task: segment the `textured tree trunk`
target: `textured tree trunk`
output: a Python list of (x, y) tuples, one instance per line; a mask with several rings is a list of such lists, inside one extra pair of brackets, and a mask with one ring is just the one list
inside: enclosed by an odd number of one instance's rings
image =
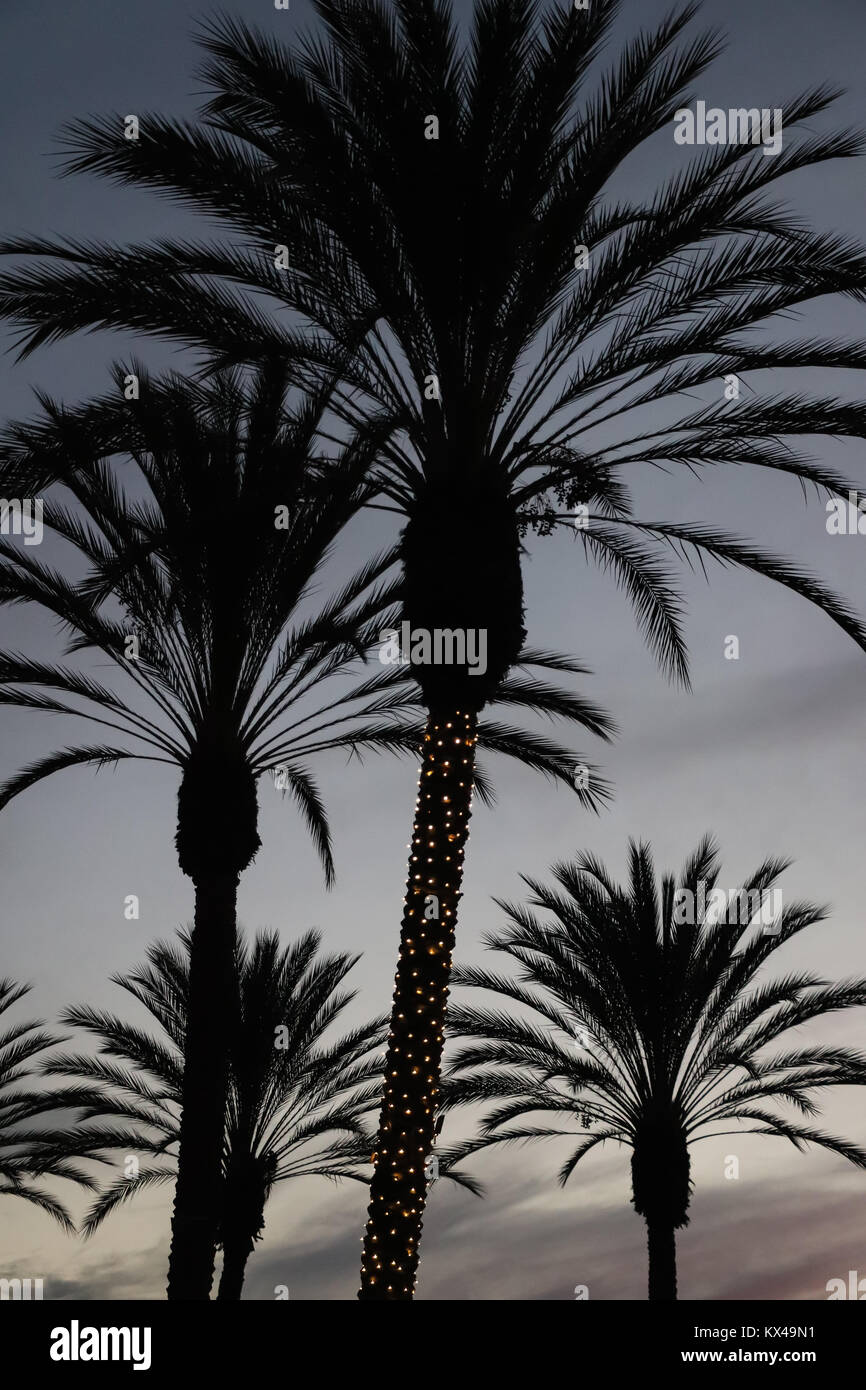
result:
[(477, 715), (467, 710), (435, 710), (428, 715), (412, 842), (375, 1163), (362, 1262), (360, 1300), (411, 1300), (414, 1291), (427, 1186), (425, 1162), (432, 1149), (448, 993), (474, 776)]
[(647, 1236), (649, 1271), (648, 1280), (648, 1301), (677, 1301), (676, 1246), (674, 1225), (668, 1220), (662, 1219), (647, 1220)]
[(237, 875), (212, 873), (197, 878), (195, 885), (195, 919), (190, 960), (188, 1022), (185, 1053), (179, 1151), (167, 1295), (170, 1300), (207, 1300), (210, 1296), (222, 1202), (222, 1161), (229, 1062), (229, 1043), (236, 1005), (235, 962)]
[(218, 1300), (240, 1300), (245, 1274), (246, 1263), (254, 1248), (254, 1240), (247, 1231), (231, 1231), (225, 1235), (223, 1246), (223, 1268), (218, 1291)]

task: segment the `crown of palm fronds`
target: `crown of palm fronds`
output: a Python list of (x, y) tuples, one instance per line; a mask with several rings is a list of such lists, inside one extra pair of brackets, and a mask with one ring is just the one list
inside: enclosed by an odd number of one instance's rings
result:
[[(236, 19), (222, 18), (204, 25), (204, 77), (210, 97), (198, 124), (143, 114), (139, 141), (126, 140), (121, 115), (75, 122), (66, 130), (67, 169), (159, 190), (223, 223), (228, 239), (192, 242), (170, 238), (130, 247), (24, 237), (0, 249), (36, 259), (0, 277), (0, 310), (20, 327), (23, 351), (92, 326), (142, 330), (193, 343), (224, 364), (275, 353), (303, 374), (340, 376), (333, 408), (346, 424), (387, 416), (390, 428), (372, 472), (379, 490), (411, 514), (430, 480), (450, 479), (459, 496), (475, 471), (506, 489), (524, 524), (546, 532), (562, 525), (627, 592), (647, 640), (668, 673), (688, 681), (681, 602), (669, 557), (736, 565), (764, 574), (817, 604), (862, 646), (866, 635), (849, 606), (801, 568), (717, 527), (633, 515), (627, 481), (651, 468), (788, 473), (806, 490), (844, 496), (855, 486), (796, 442), (812, 435), (865, 437), (865, 406), (789, 384), (788, 370), (866, 368), (866, 342), (789, 334), (790, 315), (826, 294), (864, 298), (866, 254), (840, 233), (812, 231), (775, 196), (787, 175), (864, 152), (861, 135), (812, 127), (838, 94), (822, 86), (784, 103), (784, 149), (774, 159), (747, 143), (707, 147), (643, 201), (623, 200), (612, 188), (624, 162), (672, 121), (723, 46), (717, 34), (685, 35), (700, 6), (694, 2), (627, 42), (617, 64), (597, 79), (591, 73), (620, 1), (595, 0), (587, 9), (504, 0), (476, 5), (465, 47), (445, 0), (314, 0), (324, 30), (294, 51)], [(723, 400), (723, 378), (742, 378), (741, 400)], [(285, 305), (301, 314), (310, 331), (286, 327)], [(589, 504), (586, 525), (575, 530), (572, 508)], [(769, 368), (784, 374), (775, 386), (751, 375)], [(575, 246), (589, 248), (588, 264), (576, 270)], [(288, 269), (274, 265), (277, 245), (288, 249)], [(438, 120), (438, 139), (423, 138), (430, 116)]]
[[(30, 1065), (33, 1059), (68, 1040), (63, 1036), (45, 1031), (40, 1020), (13, 1024), (0, 1033), (0, 1196), (18, 1196), (49, 1214), (71, 1233), (75, 1227), (63, 1203), (33, 1180), (62, 1177), (90, 1189), (96, 1188), (96, 1181), (77, 1164), (76, 1157), (98, 1158), (77, 1129), (63, 1126), (64, 1115), (78, 1111), (93, 1096), (90, 1088), (80, 1085), (48, 1086), (40, 1090), (30, 1089), (27, 1083), (36, 1074)], [(0, 1017), (29, 992), (32, 986), (20, 985), (7, 978), (0, 980)]]
[[(847, 1047), (787, 1041), (788, 1031), (832, 1012), (866, 1005), (866, 979), (831, 983), (806, 970), (757, 979), (772, 954), (828, 914), (826, 909), (801, 901), (790, 902), (770, 922), (766, 897), (788, 862), (769, 858), (702, 921), (686, 908), (716, 890), (721, 866), (716, 848), (708, 836), (701, 842), (678, 876), (665, 875), (658, 884), (649, 845), (630, 843), (628, 886), (618, 886), (603, 865), (588, 853), (554, 867), (555, 888), (524, 878), (532, 894), (527, 907), (502, 903), (510, 926), (485, 940), (519, 967), (513, 976), (464, 966), (455, 974), (459, 984), (491, 992), (521, 1011), (457, 1003), (449, 1012), (449, 1032), (462, 1040), (452, 1057), (446, 1091), (449, 1105), (488, 1100), (500, 1102), (484, 1118), (481, 1138), (464, 1146), (467, 1153), (490, 1144), (575, 1135), (574, 1129), (545, 1127), (530, 1117), (543, 1113), (588, 1129), (559, 1172), (564, 1184), (584, 1154), (611, 1139), (646, 1155), (647, 1142), (677, 1138), (682, 1147), (743, 1124), (738, 1131), (784, 1137), (798, 1148), (815, 1143), (866, 1168), (866, 1151), (807, 1122), (820, 1112), (813, 1093), (830, 1086), (866, 1084), (866, 1055)], [(542, 922), (530, 908), (543, 908), (551, 917)], [(761, 904), (761, 921), (744, 904)], [(687, 1157), (681, 1177), (688, 1183)]]
[[(240, 1003), (239, 1016), (231, 1030), (231, 1077), (227, 1104), (223, 1174), (232, 1199), (255, 1203), (259, 1216), (273, 1184), (303, 1175), (366, 1181), (375, 1139), (365, 1119), (379, 1104), (386, 1020), (377, 1018), (332, 1040), (324, 1036), (356, 995), (340, 988), (360, 956), (322, 954), (320, 933), (311, 930), (283, 949), (275, 932), (259, 932), (251, 948), (239, 940), (236, 953)], [(84, 1029), (100, 1042), (97, 1056), (66, 1054), (49, 1059), (44, 1068), (49, 1074), (71, 1077), (91, 1089), (83, 1116), (88, 1143), (96, 1149), (149, 1157), (104, 1190), (88, 1212), (83, 1229), (90, 1235), (110, 1212), (145, 1188), (174, 1181), (179, 1134), (189, 978), (189, 935), (183, 931), (180, 945), (155, 944), (147, 952), (147, 965), (113, 979), (161, 1025), (158, 1037), (109, 1013), (88, 1007), (73, 1007), (63, 1013), (65, 1023)], [(481, 1190), (467, 1174), (446, 1172), (447, 1153), (442, 1172), (473, 1191)]]
[[(357, 433), (332, 456), (323, 456), (319, 434), (328, 392), (288, 408), (285, 365), (267, 364), (248, 382), (228, 371), (203, 386), (169, 375), (153, 378), (136, 363), (140, 398), (123, 399), (124, 367), (116, 369), (118, 392), (67, 410), (45, 399), (43, 419), (9, 426), (0, 440), (0, 474), (5, 488), (31, 497), (45, 489), (42, 525), (73, 548), (86, 569), (79, 579), (67, 577), (10, 536), (0, 538), (0, 602), (37, 604), (71, 633), (68, 651), (106, 658), (112, 677), (11, 653), (0, 655), (0, 703), (81, 718), (123, 739), (62, 749), (23, 770), (0, 790), (0, 805), (57, 770), (85, 763), (99, 767), (132, 758), (185, 766), (194, 748), (206, 740), (214, 708), (228, 713), (241, 755), (256, 776), (271, 770), (298, 801), (330, 877), (332, 870), (329, 825), (306, 760), (326, 750), (417, 752), (422, 736), (421, 699), (410, 670), (377, 664), (376, 674), (348, 686), (353, 664), (381, 645), (383, 630), (397, 622), (399, 586), (386, 576), (394, 554), (381, 553), (308, 618), (302, 611), (337, 535), (369, 491), (363, 477), (379, 440), (375, 430)], [(499, 702), (579, 724), (606, 739), (614, 725), (592, 702), (527, 673), (502, 682)], [(481, 726), (480, 742), (574, 786), (575, 753), (537, 732), (492, 719)], [(582, 673), (586, 668), (554, 653), (525, 651), (523, 662), (542, 671)], [(609, 792), (595, 768), (577, 795), (597, 807)], [(61, 486), (71, 493), (75, 508), (56, 495)], [(482, 773), (479, 790), (490, 795)]]

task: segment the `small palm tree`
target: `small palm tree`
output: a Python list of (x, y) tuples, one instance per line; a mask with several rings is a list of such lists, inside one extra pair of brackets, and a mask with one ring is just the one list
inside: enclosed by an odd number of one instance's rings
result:
[[(845, 497), (853, 484), (809, 456), (809, 435), (865, 437), (863, 404), (749, 377), (766, 369), (863, 369), (866, 344), (789, 333), (789, 316), (825, 294), (864, 296), (866, 254), (848, 238), (811, 230), (773, 196), (789, 173), (862, 153), (862, 139), (847, 132), (813, 133), (809, 123), (833, 102), (823, 87), (785, 103), (785, 149), (774, 159), (747, 143), (708, 147), (641, 199), (623, 199), (616, 185), (623, 163), (666, 128), (674, 159), (673, 119), (722, 48), (714, 32), (687, 38), (694, 2), (627, 40), (619, 62), (596, 81), (596, 60), (621, 7), (618, 0), (541, 5), (530, 0), (485, 0), (475, 5), (465, 37), (447, 0), (314, 0), (321, 30), (288, 47), (232, 18), (205, 25), (205, 119), (193, 124), (150, 114), (137, 141), (126, 140), (120, 114), (75, 122), (66, 133), (69, 169), (167, 193), (225, 228), (222, 240), (166, 239), (132, 247), (24, 237), (4, 243), (6, 253), (36, 258), (1, 277), (0, 308), (20, 330), (24, 350), (95, 325), (152, 332), (197, 346), (221, 363), (248, 362), (263, 354), (335, 370), (335, 353), (343, 352), (335, 409), (347, 427), (385, 411), (394, 423), (375, 472), (382, 505), (400, 515), (405, 619), (412, 630), (485, 633), (487, 673), (411, 658), (429, 715), (400, 945), (379, 1145), (362, 1269), (362, 1298), (409, 1299), (416, 1277), (425, 1194), (400, 1151), (430, 1152), (479, 715), (519, 657), (525, 637), (521, 537), (562, 529), (628, 593), (649, 644), (669, 676), (689, 682), (681, 598), (670, 558), (742, 566), (804, 595), (864, 646), (865, 632), (851, 608), (800, 567), (722, 529), (634, 512), (629, 485), (652, 468), (722, 471), (734, 483), (762, 471)], [(314, 330), (305, 340), (287, 324), (287, 307)], [(742, 400), (726, 399), (726, 382), (743, 378)]]
[[(235, 950), (240, 999), (239, 1023), (231, 1039), (219, 1235), (224, 1257), (219, 1299), (239, 1299), (247, 1261), (263, 1231), (265, 1207), (274, 1185), (301, 1176), (367, 1181), (374, 1140), (365, 1120), (378, 1104), (386, 1019), (376, 1019), (330, 1042), (323, 1037), (356, 995), (340, 988), (360, 956), (322, 955), (320, 934), (312, 930), (284, 949), (275, 933), (258, 933), (251, 949), (241, 941)], [(155, 1036), (108, 1013), (84, 1006), (65, 1010), (64, 1021), (91, 1033), (100, 1043), (97, 1056), (63, 1054), (45, 1063), (46, 1073), (74, 1078), (95, 1093), (84, 1112), (88, 1143), (101, 1150), (119, 1150), (136, 1165), (102, 1192), (85, 1218), (84, 1230), (89, 1236), (112, 1210), (144, 1189), (176, 1180), (186, 1032), (188, 1021), (190, 935), (181, 932), (181, 945), (156, 944), (148, 950), (147, 965), (114, 980), (159, 1022), (162, 1036)], [(447, 1174), (475, 1192), (479, 1186), (460, 1172)], [(140, 1166), (139, 1152), (153, 1161)]]
[[(36, 1182), (45, 1178), (64, 1178), (91, 1190), (98, 1184), (75, 1163), (76, 1157), (94, 1157), (86, 1140), (75, 1128), (62, 1127), (63, 1112), (76, 1111), (91, 1097), (89, 1088), (77, 1086), (36, 1090), (21, 1086), (36, 1074), (27, 1064), (49, 1049), (65, 1042), (67, 1038), (44, 1031), (41, 1021), (29, 1021), (11, 1025), (0, 1034), (0, 1196), (19, 1197), (51, 1215), (67, 1232), (76, 1229), (63, 1203)], [(7, 978), (0, 980), (0, 1017), (29, 992), (32, 986), (19, 985)]]
[[(765, 897), (788, 863), (770, 858), (720, 904), (718, 853), (710, 838), (703, 839), (677, 879), (665, 874), (658, 886), (649, 845), (631, 843), (629, 884), (618, 886), (601, 863), (588, 854), (554, 867), (555, 888), (524, 878), (532, 894), (529, 904), (551, 913), (543, 922), (527, 907), (501, 904), (511, 922), (507, 929), (486, 939), (490, 947), (509, 956), (519, 969), (513, 977), (475, 968), (460, 969), (458, 982), (521, 1006), (521, 1017), (507, 1009), (469, 1005), (451, 1007), (448, 1028), (464, 1041), (452, 1058), (447, 1091), (449, 1105), (494, 1099), (502, 1102), (483, 1119), (481, 1138), (467, 1143), (463, 1151), (545, 1137), (580, 1138), (558, 1174), (563, 1185), (587, 1152), (611, 1140), (632, 1149), (633, 1204), (647, 1225), (650, 1300), (677, 1298), (675, 1231), (688, 1223), (691, 1144), (724, 1133), (754, 1133), (785, 1138), (798, 1148), (814, 1143), (866, 1168), (866, 1151), (807, 1123), (819, 1110), (812, 1093), (828, 1086), (866, 1084), (866, 1055), (848, 1048), (787, 1040), (791, 1029), (835, 1011), (866, 1005), (866, 979), (832, 984), (805, 970), (757, 980), (771, 953), (826, 916), (826, 909), (795, 901), (771, 918)], [(576, 1129), (547, 1128), (534, 1119), (516, 1128), (513, 1121), (540, 1114), (572, 1120)], [(716, 892), (710, 913), (692, 909)], [(776, 1101), (793, 1106), (793, 1117), (775, 1112)], [(760, 925), (752, 915), (760, 903)]]
[[(124, 738), (51, 753), (0, 788), (0, 806), (58, 769), (140, 758), (180, 768), (176, 845), (181, 868), (193, 881), (196, 898), (181, 1144), (168, 1284), (170, 1298), (207, 1299), (213, 1276), (223, 1119), (228, 1081), (227, 1022), (236, 1006), (233, 954), (238, 880), (259, 848), (256, 781), (269, 771), (297, 798), (331, 881), (333, 868), (327, 818), (305, 759), (336, 749), (418, 752), (422, 741), (418, 691), (411, 670), (392, 665), (348, 690), (333, 683), (374, 646), (395, 614), (396, 584), (380, 583), (394, 556), (378, 556), (314, 615), (302, 616), (312, 588), (340, 530), (368, 495), (365, 475), (380, 441), (376, 428), (356, 432), (333, 454), (323, 454), (328, 383), (290, 409), (286, 366), (270, 363), (247, 379), (226, 371), (204, 386), (187, 383), (174, 374), (153, 379), (141, 365), (115, 370), (116, 393), (68, 410), (43, 399), (45, 418), (8, 427), (0, 443), (0, 480), (9, 495), (35, 496), (50, 485), (64, 485), (81, 510), (74, 511), (53, 496), (43, 500), (43, 524), (74, 547), (89, 569), (78, 581), (69, 580), (11, 537), (0, 537), (0, 603), (36, 603), (72, 632), (70, 651), (100, 652), (120, 681), (12, 654), (0, 655), (0, 703), (77, 716)], [(612, 723), (588, 701), (531, 677), (499, 682), (497, 698), (607, 734)], [(478, 733), (483, 745), (516, 757), (572, 786), (575, 755), (547, 738), (492, 721)], [(523, 652), (526, 664), (570, 673), (584, 669), (554, 654)], [(583, 799), (595, 805), (607, 790), (598, 778)], [(130, 377), (137, 381), (138, 398), (125, 399)]]

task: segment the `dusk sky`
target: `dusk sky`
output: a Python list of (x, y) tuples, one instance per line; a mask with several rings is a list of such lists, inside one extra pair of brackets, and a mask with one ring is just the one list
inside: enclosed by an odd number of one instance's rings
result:
[[(776, 968), (810, 968), (832, 980), (866, 975), (862, 869), (866, 831), (866, 656), (823, 614), (765, 579), (712, 566), (708, 578), (681, 570), (694, 689), (688, 694), (668, 684), (643, 644), (627, 600), (567, 536), (528, 540), (524, 568), (530, 642), (571, 653), (592, 668), (579, 687), (611, 713), (621, 730), (613, 746), (567, 734), (615, 785), (615, 801), (599, 817), (581, 810), (574, 795), (502, 760), (482, 759), (496, 786), (497, 805), (473, 811), (455, 960), (500, 965), (481, 945), (482, 934), (504, 924), (492, 898), (521, 899), (520, 873), (545, 879), (553, 861), (589, 849), (623, 877), (629, 836), (651, 840), (659, 869), (678, 869), (706, 830), (716, 834), (724, 862), (720, 883), (733, 888), (769, 854), (794, 859), (780, 883), (785, 896), (831, 903), (832, 915), (772, 958)], [(109, 0), (0, 0), (0, 125), (4, 171), (0, 238), (25, 232), (129, 241), (212, 229), (161, 199), (89, 178), (60, 179), (57, 136), (64, 121), (95, 113), (148, 111), (192, 116), (200, 93), (193, 22), (222, 10), (288, 38), (313, 21), (307, 0), (277, 13), (271, 0), (150, 0), (142, 6)], [(32, 982), (33, 992), (9, 1017), (53, 1019), (65, 1005), (85, 1003), (133, 1015), (133, 1006), (108, 977), (140, 962), (150, 941), (169, 937), (192, 918), (192, 884), (179, 872), (174, 851), (176, 773), (131, 763), (112, 772), (59, 773), (14, 801), (3, 815), (1, 975)], [(646, 1298), (646, 1229), (630, 1205), (630, 1152), (609, 1144), (591, 1153), (563, 1191), (555, 1178), (567, 1147), (512, 1147), (471, 1163), (488, 1192), (483, 1201), (440, 1181), (425, 1216), (418, 1298), (474, 1300), (569, 1300), (576, 1284), (588, 1284), (591, 1299)], [(690, 1225), (678, 1234), (680, 1298), (823, 1300), (828, 1279), (866, 1271), (866, 1172), (814, 1148), (802, 1155), (779, 1139), (727, 1136), (695, 1147)], [(326, 893), (317, 857), (295, 808), (264, 778), (259, 787), (261, 851), (241, 882), (238, 912), (247, 931), (272, 926), (287, 941), (316, 925), (330, 949), (360, 951), (352, 1023), (389, 1009), (416, 783), (416, 761), (370, 756), (361, 765), (332, 754), (314, 767), (334, 831), (338, 885)], [(703, 23), (726, 31), (730, 46), (694, 95), (712, 105), (774, 107), (824, 80), (848, 90), (814, 128), (866, 124), (866, 11), (861, 0), (710, 0)], [(822, 499), (804, 500), (798, 483), (732, 467), (701, 479), (651, 470), (633, 486), (649, 518), (703, 522), (761, 542), (821, 576), (866, 615), (866, 536), (829, 536)], [(45, 1276), (47, 1298), (161, 1298), (168, 1250), (170, 1190), (163, 1188), (114, 1213), (90, 1242), (67, 1238), (46, 1215), (10, 1199), (0, 1202), (0, 1274), (15, 1267)], [(285, 1283), (292, 1299), (354, 1299), (367, 1190), (304, 1179), (279, 1185), (268, 1206), (265, 1236), (249, 1263), (244, 1297), (268, 1300)], [(33, 386), (68, 401), (105, 390), (110, 361), (133, 351), (157, 367), (189, 360), (169, 344), (101, 333), (74, 337), (17, 363), (11, 350), (1, 359), (0, 416), (20, 418), (34, 411)], [(785, 180), (784, 197), (817, 226), (862, 238), (866, 160), (836, 162)], [(3, 709), (1, 776), (77, 738), (73, 722)], [(634, 198), (689, 160), (670, 127), (617, 176)], [(381, 515), (366, 513), (345, 532), (331, 573), (346, 576), (396, 533)], [(42, 657), (57, 646), (50, 624), (21, 608), (1, 614), (2, 648)], [(789, 328), (866, 340), (866, 305), (824, 302)], [(851, 1087), (826, 1099), (822, 1126), (866, 1145), (865, 1098)], [(668, 0), (627, 0), (607, 54), (616, 55), (616, 38), (667, 13)], [(808, 1035), (864, 1046), (863, 1010), (827, 1018)], [(819, 457), (866, 485), (862, 442), (821, 444)], [(800, 373), (798, 383), (864, 398), (863, 374)], [(449, 1116), (443, 1139), (456, 1139), (471, 1122)], [(141, 919), (125, 921), (124, 898), (140, 897)], [(67, 1184), (64, 1194), (77, 1215), (88, 1202)], [(739, 1180), (724, 1178), (726, 1155), (740, 1158)], [(739, 637), (740, 660), (725, 660), (725, 640)]]

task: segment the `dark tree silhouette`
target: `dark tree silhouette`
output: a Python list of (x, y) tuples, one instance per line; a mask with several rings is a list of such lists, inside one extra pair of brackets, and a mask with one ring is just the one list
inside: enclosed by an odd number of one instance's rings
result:
[[(226, 1112), (219, 1242), (224, 1252), (219, 1299), (240, 1299), (247, 1261), (264, 1229), (266, 1204), (275, 1184), (306, 1175), (366, 1182), (375, 1138), (365, 1123), (378, 1102), (386, 1019), (376, 1019), (333, 1040), (325, 1036), (356, 995), (341, 988), (360, 956), (322, 954), (320, 934), (312, 930), (284, 949), (275, 933), (258, 933), (250, 949), (241, 940), (235, 952), (241, 1011), (230, 1049), (230, 1080)], [(161, 943), (149, 948), (146, 965), (114, 980), (158, 1021), (162, 1033), (155, 1036), (113, 1014), (83, 1006), (65, 1010), (64, 1022), (92, 1033), (100, 1045), (97, 1056), (65, 1054), (50, 1059), (42, 1069), (50, 1075), (75, 1078), (97, 1094), (82, 1113), (90, 1145), (152, 1160), (106, 1187), (88, 1212), (83, 1229), (90, 1236), (109, 1213), (144, 1189), (176, 1180), (189, 993), (189, 933), (183, 932), (180, 945)], [(479, 1186), (461, 1172), (447, 1174), (476, 1192)]]
[[(12, 1024), (0, 1033), (0, 1197), (18, 1196), (52, 1216), (67, 1232), (76, 1229), (63, 1203), (40, 1185), (44, 1178), (62, 1178), (93, 1190), (98, 1183), (74, 1161), (78, 1158), (93, 1158), (90, 1145), (70, 1123), (69, 1111), (78, 1112), (90, 1095), (90, 1088), (79, 1086), (32, 1088), (29, 1084), (36, 1074), (31, 1063), (44, 1052), (67, 1041), (66, 1037), (46, 1032), (40, 1020)], [(0, 980), (0, 1018), (31, 990), (31, 985), (20, 985), (7, 978)]]
[[(455, 981), (520, 1006), (520, 1015), (495, 1005), (452, 1004), (448, 1031), (463, 1039), (452, 1058), (446, 1085), (447, 1105), (499, 1100), (482, 1122), (481, 1138), (465, 1143), (463, 1154), (489, 1146), (556, 1137), (576, 1138), (581, 1111), (591, 1127), (559, 1171), (563, 1186), (585, 1154), (610, 1140), (631, 1147), (633, 1204), (647, 1224), (650, 1300), (677, 1298), (675, 1231), (688, 1223), (691, 1144), (722, 1133), (756, 1133), (786, 1138), (798, 1149), (814, 1143), (866, 1168), (866, 1151), (807, 1123), (820, 1112), (812, 1093), (828, 1086), (866, 1084), (866, 1054), (844, 1047), (787, 1040), (789, 1029), (836, 1011), (866, 1005), (866, 979), (831, 983), (808, 971), (794, 971), (758, 981), (757, 976), (774, 951), (827, 916), (827, 910), (798, 900), (772, 916), (764, 898), (760, 922), (741, 904), (761, 902), (789, 863), (770, 858), (701, 920), (686, 908), (717, 888), (721, 862), (710, 838), (703, 839), (676, 879), (666, 874), (658, 884), (649, 845), (631, 843), (629, 883), (618, 886), (603, 865), (588, 853), (554, 867), (554, 888), (524, 877), (531, 894), (529, 906), (502, 904), (510, 926), (485, 938), (491, 949), (504, 952), (517, 968), (514, 976), (471, 967), (455, 971)], [(573, 1129), (551, 1128), (539, 1122), (542, 1115), (573, 1121)], [(772, 1108), (779, 1101), (793, 1107), (793, 1118)], [(530, 908), (544, 908), (550, 920), (541, 920)]]
[(668, 558), (741, 566), (775, 580), (817, 604), (862, 646), (865, 632), (848, 606), (791, 562), (717, 528), (634, 515), (626, 480), (650, 468), (723, 469), (732, 479), (767, 469), (844, 497), (852, 485), (792, 443), (807, 436), (866, 435), (864, 406), (750, 380), (739, 401), (724, 400), (723, 379), (771, 368), (864, 368), (866, 344), (790, 334), (790, 312), (829, 293), (864, 297), (866, 257), (848, 238), (811, 231), (772, 196), (784, 175), (863, 152), (855, 134), (808, 130), (835, 95), (823, 87), (785, 103), (785, 149), (774, 159), (747, 145), (709, 146), (643, 201), (623, 200), (611, 187), (624, 162), (666, 127), (721, 49), (717, 35), (684, 36), (699, 7), (694, 3), (627, 43), (618, 63), (596, 82), (593, 70), (620, 0), (540, 6), (532, 0), (488, 0), (475, 6), (465, 46), (445, 0), (313, 0), (323, 28), (294, 51), (230, 18), (206, 25), (204, 78), (211, 90), (203, 125), (144, 115), (139, 141), (124, 140), (121, 116), (76, 122), (67, 132), (68, 168), (160, 190), (224, 223), (230, 239), (197, 243), (169, 238), (129, 248), (26, 237), (5, 243), (5, 252), (38, 258), (0, 278), (0, 310), (21, 329), (22, 351), (90, 326), (130, 328), (181, 339), (227, 364), (274, 353), (304, 372), (340, 370), (335, 408), (346, 426), (385, 411), (394, 426), (373, 475), (382, 497), (406, 521), (401, 538), (405, 618), (413, 629), (486, 633), (487, 674), (411, 658), (428, 710), (423, 772), (414, 825), (378, 1151), (362, 1274), (362, 1298), (408, 1299), (414, 1288), (425, 1197), (417, 1176), (430, 1149), (479, 713), (517, 659), (524, 639), (520, 535), (562, 528), (627, 591), (645, 637), (669, 676), (688, 683), (680, 597)]
[[(118, 368), (116, 393), (68, 410), (44, 399), (44, 419), (8, 427), (0, 441), (0, 477), (7, 491), (29, 496), (60, 483), (71, 493), (79, 511), (50, 496), (44, 503), (44, 525), (76, 548), (88, 571), (73, 582), (8, 537), (0, 538), (0, 602), (34, 602), (73, 633), (69, 650), (99, 652), (123, 678), (114, 686), (89, 673), (12, 654), (0, 655), (0, 703), (81, 717), (126, 738), (112, 744), (66, 748), (27, 768), (0, 789), (0, 806), (41, 779), (66, 767), (138, 758), (181, 767), (176, 844), (181, 868), (194, 882), (196, 898), (184, 1099), (168, 1297), (207, 1299), (213, 1274), (230, 1025), (236, 1006), (233, 948), (238, 879), (258, 849), (256, 781), (271, 770), (299, 803), (331, 881), (333, 870), (328, 820), (305, 760), (329, 750), (419, 752), (423, 727), (417, 716), (420, 696), (411, 668), (387, 667), (348, 690), (331, 682), (380, 641), (383, 625), (395, 620), (396, 585), (380, 581), (394, 557), (376, 557), (314, 616), (302, 617), (309, 589), (341, 528), (369, 492), (363, 480), (379, 442), (377, 431), (354, 432), (334, 456), (322, 457), (317, 437), (329, 388), (288, 408), (285, 366), (264, 365), (247, 384), (238, 373), (223, 372), (207, 385), (191, 385), (172, 374), (156, 379), (135, 363), (133, 373)], [(611, 723), (590, 701), (529, 675), (500, 682), (495, 698), (608, 735)], [(490, 721), (478, 733), (483, 743), (571, 785), (575, 753), (530, 730)], [(525, 651), (521, 660), (544, 671), (581, 672), (584, 668), (554, 653)], [(138, 379), (139, 399), (125, 400), (124, 383), (131, 374)], [(593, 803), (607, 793), (600, 781), (586, 798)]]
[[(65, 666), (4, 655), (0, 664), (3, 703), (73, 714), (126, 736), (132, 743), (66, 748), (25, 769), (2, 788), (0, 804), (57, 770), (84, 763), (101, 767), (132, 756), (181, 767), (176, 838), (179, 864), (196, 887), (187, 1052), (168, 1297), (206, 1299), (212, 1279), (231, 1022), (237, 1005), (233, 961), (237, 882), (258, 849), (256, 778), (276, 766), (300, 804), (330, 877), (332, 870), (327, 823), (302, 753), (345, 743), (345, 736), (289, 716), (302, 689), (355, 655), (366, 623), (381, 607), (381, 588), (371, 588), (387, 561), (375, 561), (316, 617), (286, 630), (335, 537), (357, 505), (363, 464), (345, 448), (339, 481), (311, 460), (321, 411), (314, 399), (288, 412), (284, 368), (263, 367), (248, 387), (228, 372), (207, 386), (191, 386), (171, 375), (158, 381), (134, 364), (140, 398), (126, 400), (122, 368), (114, 394), (68, 412), (45, 400), (45, 420), (6, 431), (2, 474), (35, 495), (47, 483), (63, 483), (85, 515), (52, 498), (45, 506), (46, 525), (75, 546), (90, 570), (73, 583), (6, 537), (0, 544), (0, 599), (35, 603), (60, 619), (72, 635), (70, 651), (99, 651), (126, 679), (119, 689)], [(112, 471), (104, 459), (127, 454), (134, 490), (125, 492), (123, 465)], [(147, 712), (136, 709), (127, 680), (143, 700)], [(274, 523), (279, 506), (286, 509), (281, 529)], [(373, 736), (388, 743), (386, 722)]]

